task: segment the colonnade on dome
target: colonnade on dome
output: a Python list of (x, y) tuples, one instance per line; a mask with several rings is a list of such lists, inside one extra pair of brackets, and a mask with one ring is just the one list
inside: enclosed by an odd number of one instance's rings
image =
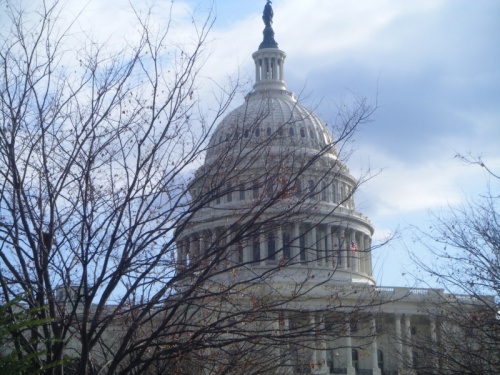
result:
[(268, 89), (272, 88), (285, 89), (284, 67), (284, 62), (286, 55), (284, 52), (276, 48), (267, 48), (269, 49), (260, 50), (253, 55), (255, 63), (255, 88), (264, 83)]
[(286, 264), (290, 266), (303, 266), (360, 273), (368, 276), (372, 276), (371, 245), (371, 237), (362, 232), (342, 227), (331, 226), (327, 224), (292, 223), (275, 229), (257, 231), (228, 247), (225, 242), (230, 241), (234, 228), (221, 226), (212, 226), (208, 229), (191, 231), (178, 242), (178, 257), (182, 265), (187, 266), (190, 261), (202, 258), (217, 248), (225, 248), (226, 255), (219, 255), (224, 261), (222, 265), (231, 268), (239, 263), (254, 266), (268, 266), (275, 267), (277, 263)]

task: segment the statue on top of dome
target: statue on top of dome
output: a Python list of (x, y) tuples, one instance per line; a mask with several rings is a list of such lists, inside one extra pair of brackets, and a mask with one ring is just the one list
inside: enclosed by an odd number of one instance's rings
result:
[(265, 6), (262, 18), (266, 26), (270, 27), (271, 26), (273, 22), (273, 18), (274, 14), (271, 4), (272, 4), (272, 1), (271, 0), (267, 0), (267, 4)]
[(264, 36), (263, 42), (260, 44), (259, 49), (268, 48), (278, 48), (278, 45), (274, 38), (274, 31), (272, 27), (274, 13), (271, 5), (272, 1), (271, 0), (267, 0), (264, 10), (262, 18), (265, 24), (265, 28), (263, 32)]

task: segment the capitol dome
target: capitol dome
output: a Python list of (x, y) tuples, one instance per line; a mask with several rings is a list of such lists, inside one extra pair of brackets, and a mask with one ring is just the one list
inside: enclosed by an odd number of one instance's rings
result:
[[(253, 92), (247, 95), (243, 104), (226, 116), (216, 129), (209, 143), (206, 158), (206, 163), (213, 163), (223, 154), (227, 153), (229, 149), (237, 149), (239, 153), (242, 148), (251, 148), (262, 143), (266, 138), (270, 140), (266, 147), (301, 149), (308, 150), (312, 153), (320, 152), (333, 144), (332, 138), (324, 122), (315, 114), (297, 102), (295, 95), (284, 89), (278, 90), (272, 88), (273, 81), (257, 85)], [(270, 88), (266, 87), (268, 83)]]
[[(298, 102), (296, 96), (286, 88), (284, 73), (285, 52), (278, 48), (272, 27), (266, 25), (263, 42), (252, 56), (255, 63), (255, 84), (242, 105), (231, 112), (220, 122), (209, 141), (204, 164), (197, 170), (189, 188), (193, 216), (180, 235), (178, 242), (180, 265), (185, 267), (210, 253), (209, 259), (218, 262), (219, 281), (224, 282), (224, 268), (232, 278), (252, 279), (256, 275), (271, 274), (271, 270), (280, 270), (271, 277), (273, 285), (285, 286), (292, 282), (303, 282), (335, 284), (352, 283), (376, 285), (372, 275), (371, 244), (373, 228), (367, 217), (355, 210), (354, 195), (359, 183), (339, 157), (334, 139), (321, 118)], [(316, 289), (315, 293), (328, 293), (327, 289)]]

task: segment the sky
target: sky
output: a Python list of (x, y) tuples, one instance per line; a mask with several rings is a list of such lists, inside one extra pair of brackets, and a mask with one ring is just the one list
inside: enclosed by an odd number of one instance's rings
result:
[[(376, 230), (374, 239), (378, 241), (397, 231), (399, 237), (374, 254), (374, 274), (379, 284), (397, 286), (414, 286), (415, 267), (409, 259), (409, 250), (420, 257), (421, 248), (412, 242), (415, 234), (411, 227), (425, 228), (431, 225), (431, 214), (457, 205), (486, 191), (487, 176), (480, 168), (467, 166), (455, 157), (456, 153), (481, 155), (492, 169), (500, 172), (500, 0), (273, 0), (274, 28), (279, 48), (286, 52), (285, 77), (289, 90), (296, 92), (303, 104), (311, 108), (328, 123), (333, 122), (337, 104), (355, 95), (363, 97), (378, 107), (371, 120), (355, 134), (354, 152), (348, 164), (354, 176), (370, 169), (376, 176), (364, 185), (356, 197), (357, 209), (369, 217)], [(172, 35), (180, 40), (187, 40), (195, 28), (191, 16), (200, 22), (211, 8), (215, 17), (208, 48), (210, 53), (201, 72), (203, 79), (221, 83), (236, 79), (251, 82), (254, 76), (252, 54), (260, 45), (264, 25), (261, 18), (265, 0), (176, 0), (172, 13)], [(134, 37), (129, 25), (133, 17), (128, 0), (88, 0), (78, 22), (102, 37), (116, 40)], [(170, 0), (156, 0), (153, 15), (159, 22), (168, 20)], [(67, 1), (74, 14), (83, 7), (79, 1)], [(200, 89), (200, 99), (208, 103), (213, 99)], [(243, 94), (233, 105), (243, 104)]]

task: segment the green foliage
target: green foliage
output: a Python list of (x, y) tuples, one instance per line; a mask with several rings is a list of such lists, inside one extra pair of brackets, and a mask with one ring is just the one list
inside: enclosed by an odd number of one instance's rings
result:
[(32, 334), (50, 323), (50, 319), (40, 318), (40, 314), (41, 308), (28, 308), (20, 303), (22, 297), (17, 297), (6, 304), (0, 306), (0, 375), (15, 374), (40, 374), (49, 369), (59, 364), (57, 363), (44, 363), (44, 358), (46, 351), (37, 349), (42, 342), (38, 336)]

